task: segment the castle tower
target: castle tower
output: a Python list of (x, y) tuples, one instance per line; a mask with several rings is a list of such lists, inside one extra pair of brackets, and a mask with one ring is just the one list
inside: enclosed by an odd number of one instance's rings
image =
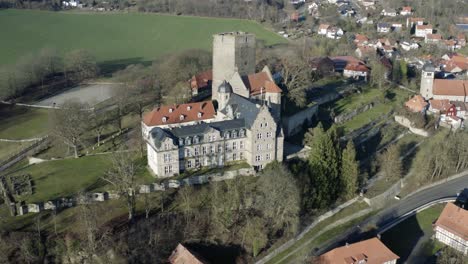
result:
[(423, 66), (421, 76), (420, 90), (420, 94), (426, 99), (429, 99), (433, 97), (433, 85), (434, 81), (435, 69), (433, 65), (428, 63)]
[(223, 109), (227, 106), (227, 102), (229, 101), (232, 92), (232, 87), (228, 82), (224, 81), (223, 81), (221, 85), (217, 88), (218, 94), (218, 110), (222, 110)]
[(224, 80), (230, 81), (230, 79), (236, 71), (242, 76), (255, 73), (255, 35), (243, 32), (230, 32), (226, 33), (217, 34), (213, 36), (213, 71), (212, 94), (212, 99), (217, 101), (218, 97), (217, 92), (218, 92), (218, 88)]

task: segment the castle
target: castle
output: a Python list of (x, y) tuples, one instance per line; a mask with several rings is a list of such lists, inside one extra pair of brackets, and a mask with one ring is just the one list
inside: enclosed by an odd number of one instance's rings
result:
[(244, 161), (259, 171), (267, 164), (275, 160), (282, 161), (284, 136), (280, 124), (281, 90), (274, 82), (270, 70), (266, 66), (261, 72), (255, 73), (255, 35), (242, 32), (231, 32), (213, 35), (212, 100), (178, 105), (157, 107), (150, 112), (145, 114), (142, 121), (143, 136), (147, 144), (147, 157), (150, 170), (158, 177), (170, 177), (188, 170), (194, 170), (204, 167), (222, 167), (228, 164)]

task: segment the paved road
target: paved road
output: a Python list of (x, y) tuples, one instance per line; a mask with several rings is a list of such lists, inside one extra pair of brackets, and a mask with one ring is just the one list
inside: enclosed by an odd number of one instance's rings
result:
[[(465, 188), (468, 188), (468, 172), (463, 176), (452, 180), (440, 185), (423, 190), (411, 196), (405, 198), (399, 201), (395, 200), (394, 201), (393, 205), (381, 211), (377, 214), (368, 219), (360, 225), (363, 226), (368, 224), (375, 225), (379, 228), (395, 220), (401, 216), (412, 211), (417, 208), (432, 201), (443, 198), (453, 196)], [(365, 239), (371, 236), (375, 236), (376, 232), (368, 233), (367, 234), (358, 227), (354, 227), (354, 228), (327, 243), (322, 245), (312, 253), (315, 255), (320, 255), (332, 249), (343, 245), (347, 242), (352, 243)]]

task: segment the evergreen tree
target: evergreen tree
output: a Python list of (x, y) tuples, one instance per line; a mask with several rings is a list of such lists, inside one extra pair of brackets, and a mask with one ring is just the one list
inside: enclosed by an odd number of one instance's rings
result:
[(338, 138), (337, 137), (336, 129), (332, 128), (326, 133), (321, 123), (315, 128), (313, 130), (313, 135), (311, 145), (311, 152), (309, 158), (309, 165), (310, 165), (313, 188), (314, 201), (313, 206), (317, 208), (322, 208), (331, 203), (336, 198), (336, 194), (338, 190), (336, 182), (339, 176), (339, 155), (337, 151), (337, 143), (334, 139)]
[(347, 144), (346, 148), (342, 151), (341, 174), (340, 182), (341, 196), (346, 200), (351, 199), (354, 195), (357, 188), (358, 183), (359, 169), (358, 163), (356, 160), (356, 152), (355, 147), (351, 139)]
[(404, 85), (408, 85), (408, 69), (407, 64), (404, 60), (400, 60), (400, 67), (401, 79), (401, 83)]

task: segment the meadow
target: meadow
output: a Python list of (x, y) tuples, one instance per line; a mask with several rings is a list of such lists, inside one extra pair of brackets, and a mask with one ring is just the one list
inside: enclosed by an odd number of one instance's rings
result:
[(53, 48), (62, 53), (76, 49), (85, 49), (90, 51), (101, 64), (113, 64), (147, 62), (166, 54), (189, 49), (198, 49), (211, 50), (212, 34), (230, 31), (244, 31), (253, 33), (267, 45), (272, 45), (287, 42), (284, 38), (266, 29), (256, 22), (247, 20), (191, 17), (136, 13), (96, 13), (74, 12), (55, 12), (31, 10), (10, 10), (0, 10), (0, 23), (2, 30), (2, 41), (0, 41), (0, 65), (13, 63), (25, 54), (36, 52), (43, 48)]

